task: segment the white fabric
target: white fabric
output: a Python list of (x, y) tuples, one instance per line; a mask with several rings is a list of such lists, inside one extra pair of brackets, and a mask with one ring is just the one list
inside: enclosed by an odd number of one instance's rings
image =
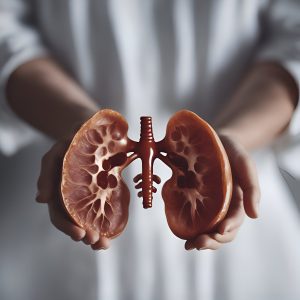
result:
[[(54, 1), (47, 0), (31, 1), (25, 6), (25, 1), (2, 0), (0, 20), (0, 69), (2, 104), (5, 107), (4, 90), (6, 81), (12, 70), (24, 61), (19, 59), (23, 52), (41, 56), (48, 50), (103, 107), (111, 107), (124, 114), (130, 125), (129, 136), (138, 140), (139, 130), (139, 117), (144, 114), (153, 116), (155, 139), (163, 138), (167, 119), (179, 108), (191, 109), (209, 121), (225, 105), (238, 81), (249, 64), (256, 59), (278, 60), (300, 83), (299, 53), (300, 33), (300, 1), (240, 1), (152, 0), (142, 1), (136, 0), (84, 1), (76, 0)], [(183, 242), (171, 234), (167, 226), (159, 188), (154, 200), (154, 207), (150, 210), (143, 210), (140, 202), (132, 191), (129, 222), (126, 231), (114, 241), (110, 250), (98, 255), (99, 299), (173, 299), (259, 300), (280, 299), (295, 300), (300, 298), (300, 287), (296, 280), (300, 277), (300, 231), (299, 214), (278, 171), (278, 161), (295, 175), (300, 168), (298, 159), (291, 161), (286, 154), (299, 145), (300, 126), (298, 107), (290, 128), (275, 149), (267, 149), (256, 156), (262, 191), (262, 212), (259, 221), (247, 220), (235, 241), (216, 252), (186, 252), (183, 248)], [(165, 180), (170, 174), (162, 163), (156, 163), (155, 172)], [(125, 173), (129, 179), (141, 169), (137, 162)], [(11, 114), (10, 125), (14, 126), (15, 120)], [(30, 24), (30, 12), (36, 22)], [(7, 143), (0, 135), (0, 145)], [(21, 146), (16, 140), (15, 149)], [(133, 183), (128, 180), (128, 184), (131, 188)], [(294, 167), (288, 169), (288, 163)]]

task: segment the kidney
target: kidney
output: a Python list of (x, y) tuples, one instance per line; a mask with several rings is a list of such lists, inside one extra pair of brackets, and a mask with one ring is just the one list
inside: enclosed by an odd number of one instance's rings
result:
[(143, 208), (152, 208), (153, 195), (156, 191), (154, 183), (160, 184), (161, 180), (153, 171), (153, 164), (155, 159), (161, 159), (172, 171), (172, 177), (164, 183), (162, 190), (162, 197), (165, 204), (165, 212), (168, 224), (172, 232), (181, 239), (191, 239), (200, 234), (210, 232), (225, 217), (230, 203), (232, 190), (232, 179), (230, 165), (225, 151), (220, 140), (211, 126), (193, 112), (185, 110), (175, 113), (170, 119), (167, 125), (166, 134), (163, 140), (155, 142), (152, 129), (152, 119), (148, 116), (141, 117), (141, 133), (139, 141), (133, 141), (127, 135), (128, 125), (124, 117), (118, 112), (108, 109), (103, 109), (98, 112), (82, 125), (74, 137), (64, 157), (62, 171), (61, 189), (62, 203), (66, 211), (73, 221), (83, 228), (96, 230), (102, 236), (112, 239), (122, 233), (126, 226), (128, 219), (128, 210), (130, 199), (129, 190), (122, 177), (122, 171), (133, 161), (139, 158), (142, 162), (142, 171), (134, 178), (135, 186), (139, 190), (138, 196), (143, 198)]

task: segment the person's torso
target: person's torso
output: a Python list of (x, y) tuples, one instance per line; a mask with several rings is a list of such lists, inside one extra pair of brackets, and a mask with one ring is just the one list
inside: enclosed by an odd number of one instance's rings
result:
[[(101, 106), (113, 108), (124, 114), (129, 123), (129, 133), (131, 138), (137, 139), (139, 131), (139, 117), (144, 114), (153, 116), (154, 134), (157, 140), (163, 137), (167, 120), (173, 113), (182, 108), (191, 109), (210, 122), (229, 98), (238, 81), (253, 59), (260, 40), (260, 15), (266, 1), (194, 1), (190, 0), (108, 1), (52, 1), (36, 1), (36, 21), (48, 46), (57, 59), (78, 81)], [(210, 252), (194, 253), (184, 251), (183, 242), (172, 234), (168, 227), (164, 213), (164, 208), (159, 186), (151, 210), (145, 211), (136, 195), (136, 191), (132, 189), (129, 222), (124, 233), (112, 242), (112, 248), (98, 256), (99, 276), (99, 294), (105, 299), (215, 299), (220, 295), (225, 299), (240, 299), (241, 295), (251, 295), (248, 279), (254, 280), (256, 265), (252, 263), (261, 255), (255, 252), (264, 248), (273, 251), (272, 242), (262, 242), (269, 227), (264, 223), (255, 227), (248, 222), (243, 228), (242, 238), (230, 247), (231, 251), (221, 250), (217, 255)], [(140, 165), (136, 162), (124, 175), (128, 184), (132, 188), (131, 178), (139, 172)], [(158, 162), (153, 169), (165, 180), (171, 172)], [(264, 286), (257, 281), (257, 295), (264, 297)], [(267, 283), (266, 296), (272, 284), (280, 282), (275, 277)], [(273, 186), (270, 190), (265, 186), (265, 197), (275, 190)], [(271, 163), (266, 169), (276, 172)], [(257, 257), (248, 256), (248, 251), (253, 251)], [(243, 261), (245, 273), (239, 274)], [(284, 259), (276, 264), (282, 266)], [(239, 287), (234, 285), (240, 279)], [(279, 253), (274, 250), (274, 258)], [(249, 258), (249, 263), (244, 262)]]
[(169, 114), (183, 107), (193, 110), (210, 121), (229, 98), (238, 81), (251, 62), (260, 38), (260, 16), (266, 1), (194, 1), (190, 0), (144, 1), (131, 0), (127, 1), (107, 1), (103, 0), (75, 1), (71, 0), (55, 1), (36, 1), (35, 19), (45, 41), (55, 57), (79, 82), (102, 107), (111, 107), (119, 110), (129, 118), (132, 114), (138, 118), (140, 114), (155, 114), (159, 111)]

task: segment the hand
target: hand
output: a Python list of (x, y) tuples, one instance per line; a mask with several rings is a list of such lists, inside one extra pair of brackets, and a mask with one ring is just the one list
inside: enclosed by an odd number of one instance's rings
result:
[(245, 215), (247, 215), (251, 218), (257, 218), (259, 205), (260, 192), (256, 170), (254, 163), (243, 146), (235, 141), (229, 134), (221, 133), (219, 135), (227, 154), (231, 166), (233, 179), (233, 191), (230, 206), (226, 216), (216, 227), (215, 232), (208, 234), (202, 234), (195, 238), (186, 242), (185, 245), (186, 250), (190, 250), (194, 249), (201, 250), (208, 249), (215, 250), (221, 247), (225, 243), (231, 242), (236, 236), (240, 226), (242, 225)]
[(62, 204), (60, 189), (61, 176), (63, 159), (64, 155), (67, 150), (70, 143), (71, 139), (67, 139), (57, 142), (42, 158), (41, 170), (38, 182), (38, 193), (36, 199), (37, 202), (42, 203), (46, 203), (48, 204), (50, 219), (53, 225), (58, 229), (71, 237), (73, 240), (78, 241), (82, 240), (85, 244), (90, 245), (92, 249), (97, 250), (109, 248), (109, 240), (106, 238), (100, 237), (98, 232), (91, 230), (85, 230), (74, 223), (67, 214)]

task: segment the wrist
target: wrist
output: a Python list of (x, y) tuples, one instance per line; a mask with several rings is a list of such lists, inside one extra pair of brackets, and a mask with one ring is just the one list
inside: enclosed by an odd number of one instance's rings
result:
[(241, 145), (246, 148), (248, 148), (247, 145), (248, 144), (244, 141), (243, 136), (236, 128), (228, 126), (224, 126), (216, 129), (217, 133), (220, 138), (228, 138), (232, 140), (233, 140)]
[(9, 79), (6, 88), (6, 94), (9, 105), (16, 114), (32, 126), (55, 140), (60, 140), (67, 136), (74, 134), (74, 126), (81, 124), (91, 117), (99, 109), (97, 104), (93, 100), (76, 81), (65, 72), (56, 62), (49, 58), (43, 59), (36, 59), (22, 65), (16, 69)]
[(294, 85), (291, 76), (281, 67), (275, 64), (269, 63), (264, 63), (254, 67), (238, 88), (229, 104), (218, 117), (216, 123), (219, 127), (217, 131), (223, 134), (231, 137), (238, 142), (248, 150), (259, 148), (271, 143), (283, 132), (288, 125), (294, 112), (295, 104), (295, 100), (297, 97), (297, 90)]

